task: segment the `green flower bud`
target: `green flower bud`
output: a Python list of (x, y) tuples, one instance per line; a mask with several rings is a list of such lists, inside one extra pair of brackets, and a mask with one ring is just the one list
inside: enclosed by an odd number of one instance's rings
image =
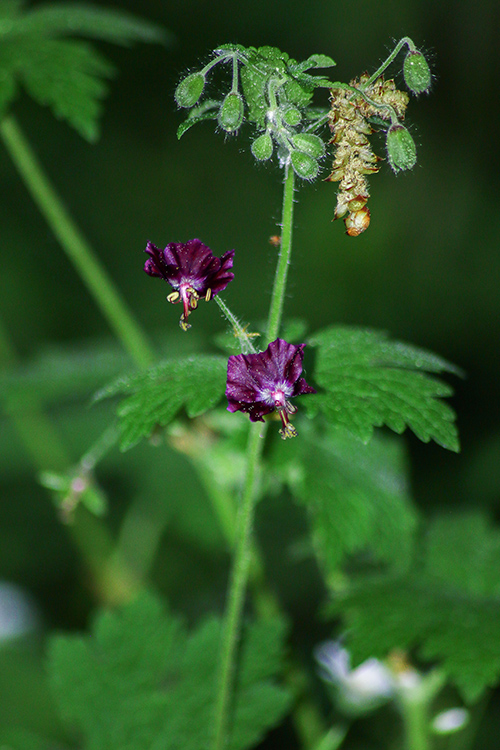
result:
[(417, 50), (411, 50), (406, 55), (403, 66), (403, 73), (405, 82), (409, 89), (415, 94), (420, 94), (429, 90), (431, 83), (431, 74), (429, 66), (423, 54)]
[(405, 127), (399, 124), (391, 125), (387, 133), (386, 145), (388, 160), (392, 169), (396, 173), (401, 170), (412, 169), (416, 162), (416, 147), (413, 138)]
[(300, 110), (294, 107), (289, 107), (291, 108), (287, 109), (283, 115), (283, 120), (287, 125), (291, 126), (295, 126), (299, 124), (302, 120), (302, 116)]
[(251, 148), (252, 153), (254, 157), (258, 160), (267, 160), (272, 157), (273, 149), (273, 142), (271, 136), (267, 133), (265, 133), (260, 136), (252, 143)]
[(305, 152), (295, 150), (291, 152), (291, 160), (294, 171), (300, 177), (304, 179), (311, 180), (315, 178), (319, 171), (319, 167), (317, 161)]
[(205, 84), (205, 78), (201, 71), (188, 76), (179, 83), (175, 92), (175, 102), (181, 107), (188, 108), (194, 106), (198, 101), (202, 94)]
[(296, 149), (314, 158), (319, 158), (324, 155), (325, 149), (324, 144), (321, 138), (315, 135), (300, 133), (292, 137), (292, 142)]
[(229, 133), (234, 132), (240, 127), (243, 121), (244, 111), (244, 103), (242, 97), (237, 93), (229, 93), (225, 98), (219, 111), (218, 118), (218, 122), (222, 129)]

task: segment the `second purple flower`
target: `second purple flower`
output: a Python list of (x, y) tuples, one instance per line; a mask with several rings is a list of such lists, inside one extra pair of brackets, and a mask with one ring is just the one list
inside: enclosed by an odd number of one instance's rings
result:
[(192, 310), (196, 309), (199, 298), (204, 297), (207, 302), (226, 287), (234, 278), (234, 274), (231, 270), (233, 266), (234, 250), (228, 251), (218, 258), (213, 255), (211, 250), (198, 239), (193, 239), (185, 243), (169, 243), (163, 251), (149, 241), (145, 251), (150, 257), (145, 261), (144, 270), (148, 275), (162, 278), (168, 282), (174, 291), (167, 296), (167, 300), (172, 303), (183, 302), (183, 313), (180, 320), (180, 325), (183, 330), (190, 328), (188, 317)]
[(228, 411), (233, 412), (240, 411), (248, 413), (251, 421), (264, 421), (263, 416), (275, 411), (279, 413), (283, 426), (280, 432), (282, 438), (293, 437), (297, 434), (295, 429), (289, 420), (289, 416), (298, 410), (290, 403), (289, 399), (302, 394), (315, 393), (315, 389), (308, 385), (301, 375), (305, 344), (296, 345), (290, 344), (282, 339), (277, 339), (270, 343), (264, 352), (253, 354), (229, 356), (228, 364), (226, 396), (228, 400)]

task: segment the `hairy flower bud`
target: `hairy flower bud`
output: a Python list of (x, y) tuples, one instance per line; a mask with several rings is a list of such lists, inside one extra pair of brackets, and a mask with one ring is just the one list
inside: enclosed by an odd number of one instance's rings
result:
[(297, 126), (301, 122), (302, 118), (301, 111), (295, 107), (291, 107), (285, 111), (283, 115), (283, 119), (284, 123), (290, 126)]
[(220, 127), (227, 132), (231, 133), (236, 131), (241, 125), (243, 121), (244, 111), (244, 103), (240, 94), (230, 92), (225, 98), (219, 111), (218, 120)]
[(268, 133), (264, 133), (251, 143), (251, 150), (254, 157), (258, 160), (264, 161), (269, 159), (272, 155), (273, 151), (273, 142), (271, 137)]
[(298, 176), (304, 179), (311, 180), (315, 178), (319, 171), (319, 166), (315, 158), (302, 151), (293, 150), (290, 155), (292, 165), (295, 172)]
[(205, 78), (201, 71), (190, 75), (183, 79), (179, 84), (175, 92), (175, 100), (178, 106), (186, 108), (194, 106), (198, 101), (202, 94), (205, 84)]
[(300, 133), (292, 136), (292, 143), (296, 149), (314, 158), (319, 158), (323, 156), (325, 151), (324, 143), (321, 138), (315, 135), (304, 133)]
[(415, 94), (419, 94), (429, 90), (431, 83), (431, 74), (429, 66), (423, 54), (417, 50), (410, 50), (406, 55), (403, 66), (403, 73), (405, 82), (409, 89)]
[(387, 133), (386, 143), (388, 160), (392, 169), (396, 173), (403, 170), (412, 169), (416, 162), (416, 147), (413, 139), (408, 130), (401, 124), (391, 125)]

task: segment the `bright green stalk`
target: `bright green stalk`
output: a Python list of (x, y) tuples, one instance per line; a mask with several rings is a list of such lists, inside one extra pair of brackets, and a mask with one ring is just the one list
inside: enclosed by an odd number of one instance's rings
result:
[(251, 539), (256, 503), (260, 463), (267, 424), (251, 424), (247, 452), (247, 468), (243, 495), (239, 512), (237, 538), (227, 604), (221, 649), (218, 691), (216, 700), (214, 746), (214, 750), (223, 750), (226, 745), (228, 731), (238, 643), (240, 636), (245, 595), (249, 575), (251, 556)]
[(281, 324), (286, 288), (292, 245), (293, 223), (293, 213), (294, 205), (293, 201), (294, 187), (294, 170), (288, 166), (284, 184), (283, 206), (282, 213), (280, 252), (276, 272), (268, 320), (267, 335), (267, 343), (273, 341), (278, 337)]
[(0, 125), (0, 133), (5, 146), (39, 209), (66, 253), (76, 268), (111, 327), (133, 359), (139, 367), (148, 367), (154, 360), (154, 353), (147, 340), (112, 281), (71, 217), (13, 116), (4, 117)]
[(405, 750), (431, 750), (432, 745), (430, 734), (430, 706), (446, 682), (446, 675), (441, 671), (435, 669), (423, 677), (419, 683), (412, 687), (401, 687), (398, 692), (397, 701), (403, 722), (405, 737)]
[[(214, 750), (223, 750), (227, 741), (231, 708), (231, 701), (237, 654), (237, 647), (241, 631), (244, 600), (250, 571), (251, 551), (252, 546), (251, 537), (254, 518), (261, 458), (267, 426), (258, 424), (251, 424), (247, 452), (247, 468), (242, 500), (239, 513), (237, 539), (235, 549), (225, 617), (220, 663), (219, 682), (215, 716)], [(281, 246), (268, 319), (267, 334), (268, 342), (276, 339), (280, 330), (292, 244), (294, 175), (293, 169), (289, 167), (285, 176), (283, 201)]]

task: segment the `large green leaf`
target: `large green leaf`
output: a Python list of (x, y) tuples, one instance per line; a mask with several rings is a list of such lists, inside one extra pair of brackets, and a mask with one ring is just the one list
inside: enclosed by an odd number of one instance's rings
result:
[(4, 113), (15, 96), (19, 84), (23, 85), (31, 96), (40, 104), (49, 106), (56, 117), (64, 119), (89, 141), (95, 141), (98, 136), (98, 120), (101, 110), (101, 100), (107, 93), (106, 79), (112, 75), (113, 67), (88, 43), (59, 38), (71, 35), (86, 36), (126, 45), (136, 41), (165, 41), (167, 37), (158, 25), (137, 19), (121, 11), (105, 10), (96, 6), (72, 3), (43, 6), (24, 11), (22, 3), (6, 1), (0, 5), (0, 115)]
[(294, 497), (307, 506), (316, 551), (327, 576), (337, 577), (339, 567), (349, 554), (367, 552), (373, 561), (381, 561), (400, 568), (409, 562), (417, 519), (417, 515), (409, 494), (404, 446), (398, 440), (378, 435), (367, 445), (363, 445), (346, 430), (330, 426), (324, 429), (306, 421), (299, 426), (299, 434), (294, 442), (277, 442), (270, 460), (270, 471), (275, 470), (287, 482)]
[(498, 574), (500, 567), (500, 533), (483, 515), (471, 513), (456, 517), (446, 516), (434, 521), (424, 541), (422, 554), (415, 557), (413, 565), (404, 576), (368, 576), (355, 580), (335, 596), (334, 612), (343, 614), (348, 633), (347, 644), (358, 662), (372, 656), (384, 657), (393, 649), (417, 649), (420, 657), (433, 663), (439, 662), (467, 700), (476, 700), (487, 687), (497, 684), (500, 678), (500, 580)]
[(321, 411), (332, 424), (345, 427), (364, 442), (370, 441), (374, 427), (385, 425), (400, 434), (408, 427), (424, 442), (432, 440), (453, 451), (460, 450), (453, 409), (439, 398), (452, 395), (453, 391), (450, 385), (426, 373), (452, 372), (458, 374), (459, 370), (445, 360), (425, 350), (397, 341), (391, 341), (385, 332), (345, 327), (331, 327), (317, 333), (309, 339), (309, 343), (317, 348), (317, 358), (314, 376), (322, 391), (315, 395), (309, 396), (305, 403), (310, 414), (314, 415)]
[(97, 394), (96, 400), (119, 394), (128, 394), (118, 408), (121, 432), (121, 448), (125, 450), (135, 445), (141, 438), (150, 436), (156, 427), (164, 427), (173, 420), (182, 407), (189, 417), (195, 417), (214, 407), (224, 396), (227, 366), (227, 358), (218, 356), (200, 355), (176, 360), (168, 360), (143, 372), (120, 378)]
[[(210, 618), (188, 634), (180, 622), (167, 613), (154, 597), (144, 595), (117, 612), (100, 614), (90, 636), (58, 636), (52, 639), (49, 655), (49, 676), (62, 717), (83, 737), (83, 747), (90, 750), (208, 750), (213, 744), (221, 623), (218, 619)], [(268, 729), (281, 719), (289, 705), (289, 695), (274, 681), (281, 668), (284, 634), (282, 621), (275, 621), (249, 625), (242, 638), (240, 666), (234, 692), (234, 709), (229, 746), (230, 750), (244, 750), (257, 744)]]

